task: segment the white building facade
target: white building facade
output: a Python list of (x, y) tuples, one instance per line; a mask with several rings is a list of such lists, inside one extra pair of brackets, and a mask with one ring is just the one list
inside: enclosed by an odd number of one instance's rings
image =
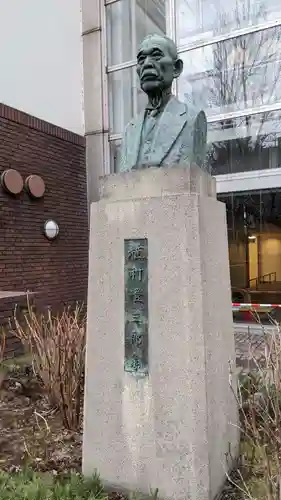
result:
[(228, 3), (220, 0), (82, 0), (85, 116), (89, 201), (98, 199), (98, 175), (117, 171), (122, 133), (126, 124), (143, 107), (144, 97), (139, 89), (135, 68), (137, 47), (144, 36), (153, 33), (164, 33), (174, 39), (184, 63), (184, 70), (174, 89), (179, 98), (187, 102), (191, 101), (205, 110), (208, 121), (208, 140), (209, 148), (207, 166), (217, 178), (218, 195), (226, 204), (227, 209), (231, 274), (234, 298), (248, 297), (252, 302), (281, 303), (281, 64), (281, 5), (279, 0), (234, 0)]

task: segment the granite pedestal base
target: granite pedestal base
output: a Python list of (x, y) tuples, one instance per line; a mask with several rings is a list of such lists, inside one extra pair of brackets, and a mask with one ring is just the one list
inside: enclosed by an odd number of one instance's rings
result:
[[(83, 458), (83, 473), (89, 475), (97, 470), (106, 484), (119, 489), (136, 490), (146, 493), (159, 487), (159, 498), (182, 500), (208, 500), (214, 498), (224, 480), (230, 450), (235, 457), (238, 439), (236, 405), (229, 383), (229, 363), (234, 363), (235, 357), (232, 318), (225, 206), (216, 199), (215, 180), (197, 167), (184, 168), (177, 167), (169, 169), (151, 169), (105, 177), (101, 181), (100, 201), (92, 204), (89, 267), (88, 317)], [(148, 349), (148, 376), (139, 379), (124, 371), (124, 239), (148, 238), (148, 306), (149, 314)]]

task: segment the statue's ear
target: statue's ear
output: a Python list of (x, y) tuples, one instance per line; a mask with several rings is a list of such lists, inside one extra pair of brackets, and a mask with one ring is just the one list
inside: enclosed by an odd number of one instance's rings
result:
[(178, 78), (182, 72), (183, 70), (183, 61), (181, 59), (177, 59), (174, 65), (174, 78)]

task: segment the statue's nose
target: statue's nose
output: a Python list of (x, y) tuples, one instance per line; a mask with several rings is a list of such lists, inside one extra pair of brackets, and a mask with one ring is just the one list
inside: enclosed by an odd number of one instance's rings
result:
[(147, 56), (144, 62), (144, 65), (142, 65), (146, 68), (144, 69), (153, 69), (154, 67), (154, 66), (150, 58), (150, 56)]

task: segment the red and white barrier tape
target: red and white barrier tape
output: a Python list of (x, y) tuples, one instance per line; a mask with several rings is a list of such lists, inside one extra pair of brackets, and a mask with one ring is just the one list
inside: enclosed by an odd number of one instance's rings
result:
[(242, 312), (251, 311), (255, 311), (258, 309), (268, 309), (281, 308), (281, 304), (264, 304), (244, 303), (232, 303), (232, 310), (237, 312), (238, 311), (244, 311)]

